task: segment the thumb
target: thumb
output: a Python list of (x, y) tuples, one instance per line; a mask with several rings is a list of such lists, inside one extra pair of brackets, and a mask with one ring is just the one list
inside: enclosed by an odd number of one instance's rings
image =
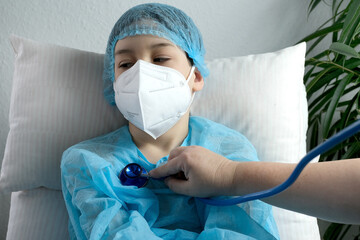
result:
[(180, 164), (177, 163), (176, 159), (172, 160), (174, 161), (169, 161), (165, 164), (157, 168), (150, 171), (149, 173), (151, 177), (158, 178), (167, 177), (174, 174), (178, 173), (181, 171), (182, 171)]

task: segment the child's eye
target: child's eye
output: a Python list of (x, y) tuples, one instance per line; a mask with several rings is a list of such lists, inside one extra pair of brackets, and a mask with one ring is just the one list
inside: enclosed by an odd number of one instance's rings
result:
[(133, 64), (132, 62), (124, 62), (126, 63), (121, 63), (119, 64), (119, 68), (130, 68), (134, 65)]
[(155, 59), (152, 61), (156, 62), (160, 62), (158, 63), (164, 62), (170, 59), (171, 58), (159, 57), (157, 58), (153, 58)]

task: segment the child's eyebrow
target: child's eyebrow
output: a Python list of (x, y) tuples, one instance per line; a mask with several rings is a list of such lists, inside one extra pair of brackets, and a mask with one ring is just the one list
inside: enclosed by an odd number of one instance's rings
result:
[(117, 50), (115, 53), (115, 56), (118, 55), (129, 53), (134, 53), (134, 51), (129, 49), (119, 49), (121, 50)]
[(168, 43), (158, 43), (153, 45), (149, 48), (152, 49), (163, 47), (171, 46), (172, 47), (176, 47), (172, 44)]

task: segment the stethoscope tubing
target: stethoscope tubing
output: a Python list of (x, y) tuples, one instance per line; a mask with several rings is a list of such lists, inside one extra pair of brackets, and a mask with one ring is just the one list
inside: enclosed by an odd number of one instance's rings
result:
[(310, 161), (319, 155), (329, 150), (345, 140), (356, 134), (356, 133), (360, 131), (360, 120), (357, 121), (336, 134), (330, 138), (307, 153), (301, 160), (297, 165), (291, 174), (290, 177), (281, 184), (275, 187), (269, 189), (232, 198), (227, 199), (197, 198), (201, 201), (206, 204), (216, 206), (228, 206), (242, 203), (254, 200), (266, 198), (280, 193), (290, 187), (297, 179), (303, 170)]

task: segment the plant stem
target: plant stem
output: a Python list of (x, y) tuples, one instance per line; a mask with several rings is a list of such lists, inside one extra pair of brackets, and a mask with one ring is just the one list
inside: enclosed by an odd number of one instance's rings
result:
[(351, 69), (346, 68), (334, 62), (330, 61), (326, 61), (318, 60), (314, 58), (310, 58), (309, 60), (319, 63), (316, 65), (319, 66), (322, 64), (330, 64), (335, 66), (343, 70), (358, 76), (360, 77), (360, 74), (356, 72), (351, 70)]

